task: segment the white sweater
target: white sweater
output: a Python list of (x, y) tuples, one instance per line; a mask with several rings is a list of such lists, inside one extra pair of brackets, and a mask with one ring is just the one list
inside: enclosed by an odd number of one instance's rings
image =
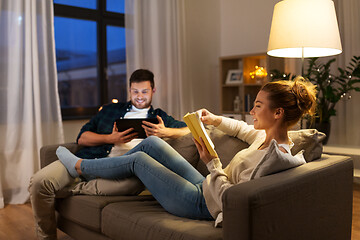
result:
[[(245, 124), (245, 122), (223, 117), (221, 123), (217, 128), (230, 135), (236, 137), (246, 142), (250, 145), (248, 148), (242, 150), (235, 155), (229, 164), (225, 169), (222, 169), (222, 164), (219, 158), (215, 158), (206, 165), (210, 173), (203, 182), (203, 192), (208, 209), (212, 216), (216, 219), (215, 226), (218, 226), (222, 221), (222, 196), (226, 189), (234, 185), (244, 182), (249, 181), (253, 171), (258, 164), (264, 157), (267, 153), (268, 148), (263, 150), (257, 150), (264, 142), (266, 135), (264, 130), (255, 130), (252, 125)], [(280, 146), (286, 149), (287, 152), (291, 152), (288, 144), (275, 144), (277, 148)], [(291, 156), (291, 154), (285, 154)]]

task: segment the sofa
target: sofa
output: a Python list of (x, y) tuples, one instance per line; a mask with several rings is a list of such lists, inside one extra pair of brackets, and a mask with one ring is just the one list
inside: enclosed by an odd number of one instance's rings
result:
[[(58, 228), (75, 239), (118, 239), (141, 240), (149, 239), (160, 240), (165, 239), (212, 240), (219, 239), (262, 240), (266, 239), (273, 240), (336, 239), (340, 240), (351, 239), (353, 164), (350, 157), (322, 154), (322, 142), (324, 135), (313, 129), (294, 131), (289, 133), (295, 145), (292, 149), (293, 155), (302, 150), (307, 163), (297, 167), (278, 172), (242, 183), (227, 189), (223, 196), (223, 222), (222, 227), (214, 228), (214, 221), (206, 221), (194, 220), (178, 217), (167, 213), (152, 196), (149, 192), (134, 196), (101, 196), (75, 195), (56, 199), (57, 223)], [(215, 128), (206, 127), (224, 167), (227, 165), (236, 152), (249, 145), (236, 138), (226, 135)], [(190, 134), (177, 139), (166, 139), (170, 144), (204, 175), (208, 173), (206, 167), (200, 160)], [(41, 166), (43, 167), (57, 159), (55, 152), (58, 145), (43, 146), (40, 151)], [(75, 143), (62, 144), (74, 153), (81, 147)]]

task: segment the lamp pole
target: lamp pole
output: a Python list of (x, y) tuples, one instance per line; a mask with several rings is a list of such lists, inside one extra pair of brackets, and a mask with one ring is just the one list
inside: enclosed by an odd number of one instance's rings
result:
[(304, 76), (304, 47), (301, 48), (302, 50), (301, 65), (301, 75)]

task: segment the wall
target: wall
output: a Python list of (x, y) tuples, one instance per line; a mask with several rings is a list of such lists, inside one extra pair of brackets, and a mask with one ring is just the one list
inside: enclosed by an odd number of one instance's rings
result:
[(63, 121), (64, 139), (66, 143), (71, 142), (75, 142), (78, 134), (81, 128), (88, 120), (65, 120), (67, 121)]
[(221, 30), (220, 34), (221, 38), (221, 56), (237, 55), (259, 53), (265, 53), (267, 49), (273, 11), (274, 6), (279, 0), (232, 0), (220, 1), (220, 20), (221, 24), (220, 28)]
[(206, 108), (215, 113), (220, 113), (220, 90), (218, 61), (220, 54), (220, 0), (187, 0), (185, 4), (185, 64), (186, 83), (183, 88), (190, 94), (184, 97), (185, 105), (188, 109), (185, 111), (194, 111), (202, 108)]

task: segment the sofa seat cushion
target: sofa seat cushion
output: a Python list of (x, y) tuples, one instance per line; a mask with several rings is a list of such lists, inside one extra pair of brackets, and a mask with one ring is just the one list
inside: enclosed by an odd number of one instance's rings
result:
[(86, 227), (98, 232), (101, 232), (101, 212), (104, 207), (110, 203), (117, 202), (135, 201), (135, 202), (139, 201), (154, 200), (153, 196), (97, 196), (78, 195), (61, 199), (56, 199), (56, 210), (65, 218), (85, 227)]
[(130, 239), (135, 240), (158, 239), (164, 240), (169, 239), (173, 240), (180, 239), (203, 239), (209, 240), (222, 239), (222, 229), (213, 227), (215, 222), (211, 221), (206, 221), (194, 220), (178, 217), (168, 213), (162, 208), (158, 202), (154, 200), (155, 201), (145, 201), (140, 204), (137, 202), (120, 202), (109, 204), (103, 209), (102, 216), (102, 229), (103, 233), (112, 239)]

